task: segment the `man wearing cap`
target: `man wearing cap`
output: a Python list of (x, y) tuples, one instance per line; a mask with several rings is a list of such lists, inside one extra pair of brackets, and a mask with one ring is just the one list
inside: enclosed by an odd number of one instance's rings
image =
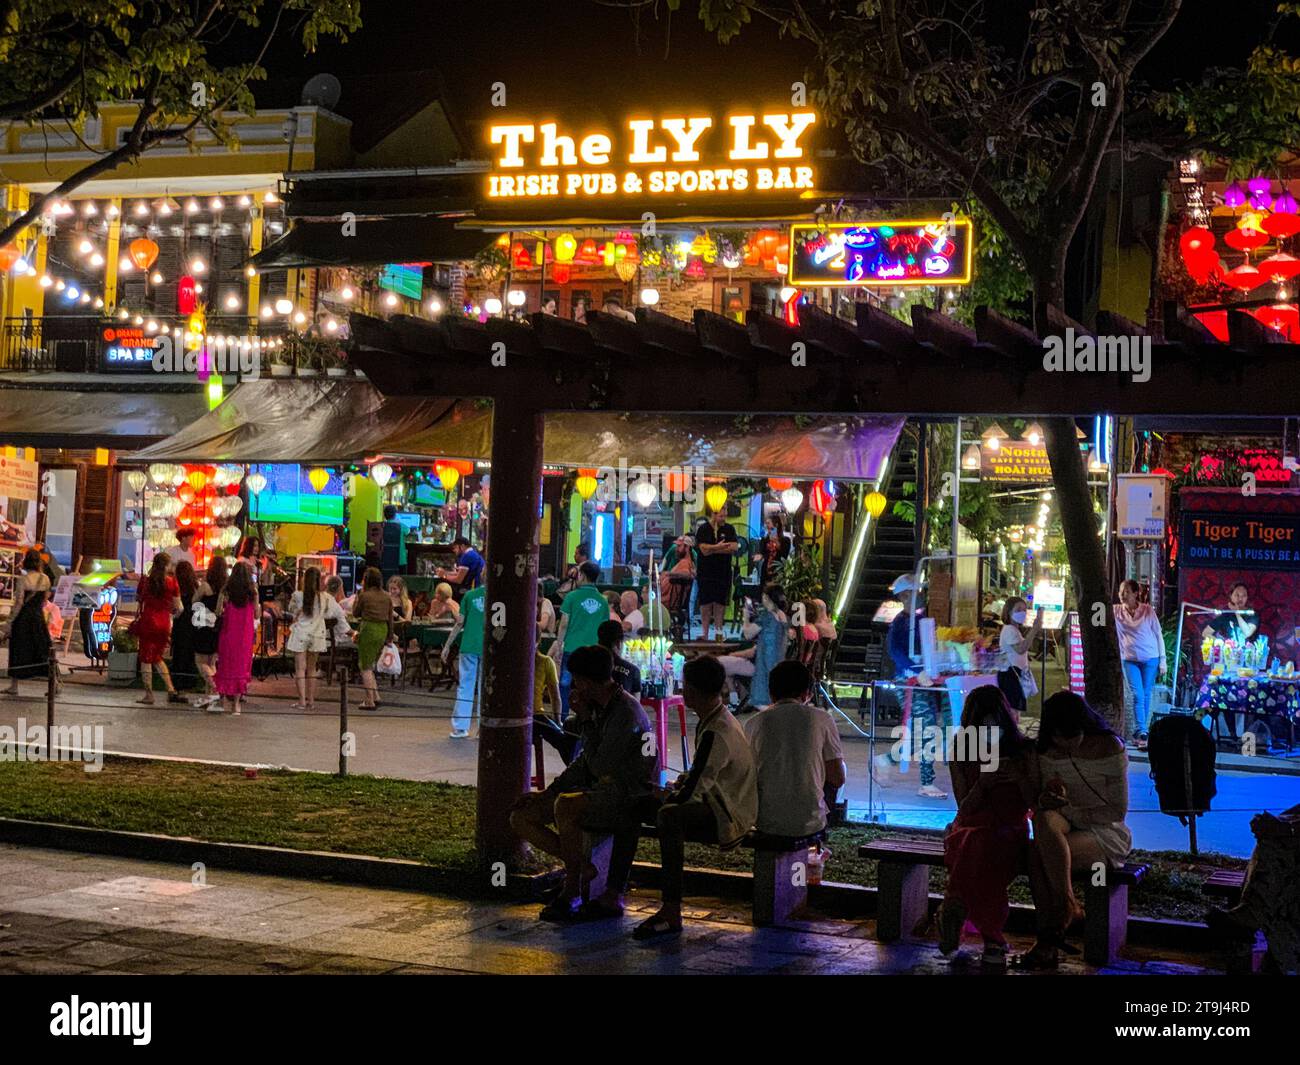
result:
[(918, 626), (925, 613), (925, 588), (918, 586), (913, 574), (902, 574), (892, 583), (890, 592), (903, 602), (903, 607), (890, 624), (885, 645), (894, 668), (895, 680), (902, 686), (910, 677), (917, 676), (917, 687), (903, 692), (904, 706), (910, 693), (911, 717), (909, 722), (904, 714), (905, 741), (910, 749), (918, 752), (920, 783), (918, 796), (938, 799), (947, 798), (947, 793), (935, 785), (935, 770), (930, 745), (926, 743), (926, 728), (939, 726), (941, 692), (919, 690), (930, 687), (933, 682), (913, 660), (910, 653), (912, 619), (914, 615)]

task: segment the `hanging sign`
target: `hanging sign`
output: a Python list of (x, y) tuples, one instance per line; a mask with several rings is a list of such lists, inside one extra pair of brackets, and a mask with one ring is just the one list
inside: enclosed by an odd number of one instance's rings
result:
[(791, 228), (790, 284), (796, 287), (864, 285), (869, 286), (963, 285), (971, 281), (972, 233), (970, 219), (940, 219), (850, 223), (827, 225), (795, 224)]
[(730, 114), (689, 113), (659, 118), (635, 117), (612, 129), (577, 128), (550, 121), (503, 122), (489, 125), (487, 138), (494, 155), (485, 193), (491, 199), (638, 197), (725, 196), (798, 192), (815, 188), (808, 132), (818, 121), (815, 112), (772, 109)]
[(1163, 540), (1165, 534), (1168, 478), (1158, 474), (1119, 474), (1117, 478), (1116, 511), (1116, 528), (1119, 539), (1148, 540)]
[(1085, 683), (1084, 660), (1079, 615), (1076, 610), (1069, 613), (1069, 633), (1068, 644), (1069, 648), (1070, 690), (1079, 695), (1084, 695), (1086, 687)]
[(34, 500), (38, 499), (39, 471), (38, 463), (24, 459), (0, 456), (0, 496), (11, 499)]

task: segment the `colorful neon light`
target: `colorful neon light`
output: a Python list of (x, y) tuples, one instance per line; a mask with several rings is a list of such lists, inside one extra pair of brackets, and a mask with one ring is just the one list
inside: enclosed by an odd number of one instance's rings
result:
[(931, 219), (837, 224), (824, 227), (797, 224), (791, 227), (791, 260), (788, 282), (797, 287), (859, 285), (903, 286), (912, 285), (957, 285), (970, 283), (973, 237), (970, 219), (936, 220)]

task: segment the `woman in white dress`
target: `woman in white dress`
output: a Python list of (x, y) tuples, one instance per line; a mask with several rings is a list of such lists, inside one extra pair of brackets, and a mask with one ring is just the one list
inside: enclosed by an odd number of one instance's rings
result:
[(299, 698), (294, 709), (313, 709), (317, 679), (316, 674), (317, 656), (328, 649), (328, 627), (346, 618), (334, 597), (321, 591), (321, 573), (317, 567), (308, 567), (304, 573), (302, 589), (293, 594), (287, 611), (293, 619), (286, 647), (295, 655), (295, 680)]

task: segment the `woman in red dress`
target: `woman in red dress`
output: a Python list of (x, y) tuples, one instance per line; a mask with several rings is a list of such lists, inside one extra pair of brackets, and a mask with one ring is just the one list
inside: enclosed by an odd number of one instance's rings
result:
[(145, 693), (137, 702), (147, 705), (153, 704), (152, 667), (156, 665), (167, 690), (169, 703), (180, 703), (186, 701), (175, 689), (164, 656), (171, 636), (172, 618), (182, 610), (179, 586), (175, 578), (167, 573), (171, 560), (166, 553), (161, 552), (154, 557), (148, 574), (140, 583), (137, 591), (138, 613), (132, 628), (139, 642), (139, 665)]
[(947, 956), (958, 949), (967, 921), (984, 938), (983, 965), (1005, 967), (1008, 947), (1003, 932), (1009, 913), (1008, 887), (1018, 874), (1029, 839), (1029, 813), (1035, 797), (1035, 757), (1032, 745), (1019, 731), (1006, 698), (998, 687), (987, 685), (973, 689), (967, 697), (961, 717), (963, 746), (955, 749), (950, 771), (959, 812), (946, 831), (944, 846), (948, 875), (947, 890), (938, 914), (940, 951)]

